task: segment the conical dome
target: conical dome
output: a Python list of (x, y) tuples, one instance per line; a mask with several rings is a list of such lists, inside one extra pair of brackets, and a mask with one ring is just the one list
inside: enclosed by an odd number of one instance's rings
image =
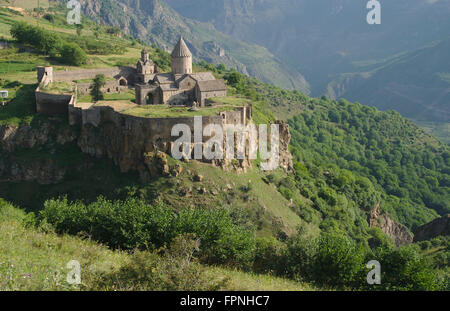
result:
[(173, 57), (192, 57), (192, 54), (184, 41), (182, 35), (174, 48), (171, 55)]

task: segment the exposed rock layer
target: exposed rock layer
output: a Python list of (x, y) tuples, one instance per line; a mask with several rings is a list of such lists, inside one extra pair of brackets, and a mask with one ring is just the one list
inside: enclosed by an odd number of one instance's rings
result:
[(395, 245), (395, 246), (411, 244), (413, 241), (413, 237), (407, 228), (401, 224), (394, 221), (387, 214), (382, 213), (379, 203), (374, 210), (370, 212), (369, 219), (369, 227), (376, 227), (380, 228), (383, 232), (391, 238)]
[(414, 239), (415, 242), (420, 241), (428, 240), (438, 236), (446, 236), (450, 235), (450, 214), (447, 214), (428, 223), (417, 228), (415, 232)]

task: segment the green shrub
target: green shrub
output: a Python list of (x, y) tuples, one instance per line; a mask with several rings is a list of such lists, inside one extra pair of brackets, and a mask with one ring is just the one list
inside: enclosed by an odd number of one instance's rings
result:
[(229, 212), (225, 210), (183, 209), (178, 215), (175, 226), (178, 234), (191, 233), (200, 239), (203, 256), (205, 261), (212, 263), (225, 263), (236, 266), (242, 265), (247, 266), (252, 263), (255, 249), (255, 243), (253, 235), (248, 231), (234, 224)]
[(292, 277), (303, 280), (307, 280), (325, 286), (340, 288), (357, 288), (361, 286), (365, 270), (364, 265), (365, 253), (363, 249), (355, 245), (351, 240), (346, 237), (334, 234), (323, 234), (317, 238), (299, 237), (298, 235), (289, 241), (288, 246), (289, 273)]
[(376, 227), (373, 227), (368, 230), (369, 235), (371, 236), (368, 240), (369, 246), (374, 249), (377, 248), (381, 247), (388, 248), (392, 248), (393, 246), (391, 239), (380, 229)]
[(114, 248), (131, 249), (157, 248), (170, 244), (173, 239), (180, 235), (191, 234), (200, 239), (201, 249), (199, 256), (202, 261), (215, 264), (224, 264), (247, 267), (253, 262), (255, 247), (254, 236), (252, 232), (234, 224), (229, 212), (222, 209), (183, 209), (177, 214), (167, 206), (161, 205), (150, 206), (137, 199), (128, 199), (124, 201), (109, 201), (101, 197), (96, 202), (86, 205), (80, 202), (69, 203), (66, 199), (45, 201), (44, 207), (39, 216), (40, 222), (46, 222), (53, 226), (57, 232), (62, 233), (77, 234), (81, 233), (89, 236)]
[(256, 239), (256, 247), (255, 258), (253, 268), (254, 272), (265, 273), (274, 273), (282, 275), (286, 273), (287, 264), (286, 259), (287, 259), (286, 254), (287, 249), (285, 244), (279, 241), (272, 237), (268, 238), (260, 238)]
[(75, 66), (80, 66), (87, 63), (88, 58), (85, 52), (75, 43), (65, 43), (61, 49), (60, 54), (61, 54), (61, 58), (64, 63), (69, 64)]
[(49, 200), (45, 202), (44, 208), (40, 213), (40, 218), (46, 221), (55, 227), (56, 231), (60, 233), (68, 233), (73, 235), (83, 233), (88, 235), (101, 242), (105, 243), (114, 248), (132, 249), (137, 248), (145, 248), (153, 246), (160, 247), (174, 238), (173, 218), (175, 215), (168, 209), (160, 205), (150, 206), (139, 200), (135, 199), (130, 199), (123, 201), (109, 201), (101, 196), (97, 201), (92, 203), (87, 206), (80, 202), (69, 203), (67, 199), (57, 200)]
[(21, 43), (31, 45), (31, 46), (48, 55), (53, 54), (60, 50), (63, 42), (59, 36), (51, 32), (39, 27), (33, 26), (22, 22), (18, 22), (13, 24), (10, 31), (12, 37)]
[(325, 234), (320, 237), (318, 241), (317, 253), (315, 255), (315, 262), (313, 272), (315, 281), (321, 284), (332, 286), (341, 287), (349, 286), (352, 287), (357, 287), (362, 283), (363, 275), (365, 271), (364, 267), (365, 251), (354, 243), (349, 238), (332, 234)]
[(381, 285), (375, 286), (375, 288), (379, 288), (385, 290), (437, 290), (442, 289), (442, 285), (439, 281), (437, 274), (433, 269), (430, 262), (420, 254), (416, 245), (412, 245), (410, 246), (402, 246), (396, 249), (382, 249), (375, 253), (377, 258), (381, 265)]

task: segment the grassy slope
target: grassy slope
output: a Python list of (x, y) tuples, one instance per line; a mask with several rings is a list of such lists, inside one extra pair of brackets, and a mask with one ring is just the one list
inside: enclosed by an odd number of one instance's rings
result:
[[(24, 220), (26, 216), (23, 212), (0, 199), (0, 290), (107, 290), (108, 288), (98, 287), (98, 280), (106, 273), (116, 271), (130, 262), (130, 254), (120, 251), (113, 251), (102, 245), (81, 238), (66, 235), (60, 236), (53, 233), (46, 233), (36, 229), (24, 227)], [(230, 282), (222, 289), (229, 290), (309, 290), (313, 289), (308, 285), (266, 275), (257, 275), (216, 267), (207, 267), (205, 273), (212, 278), (228, 278)], [(69, 285), (66, 281), (67, 274), (70, 270), (66, 266), (70, 260), (79, 260), (82, 270), (82, 282), (81, 286)]]

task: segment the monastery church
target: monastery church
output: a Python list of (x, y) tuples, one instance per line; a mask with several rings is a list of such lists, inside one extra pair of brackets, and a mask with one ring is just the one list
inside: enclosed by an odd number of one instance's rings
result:
[(207, 98), (218, 97), (222, 97), (227, 95), (226, 85), (224, 80), (216, 79), (211, 72), (206, 72), (192, 73), (192, 54), (182, 37), (181, 37), (171, 53), (172, 61), (172, 73), (158, 73), (158, 68), (149, 57), (148, 51), (144, 49), (141, 53), (141, 58), (137, 64), (137, 82), (135, 87), (136, 95), (136, 103), (139, 105), (159, 105), (163, 104), (174, 105), (183, 105), (197, 107), (205, 107)]

